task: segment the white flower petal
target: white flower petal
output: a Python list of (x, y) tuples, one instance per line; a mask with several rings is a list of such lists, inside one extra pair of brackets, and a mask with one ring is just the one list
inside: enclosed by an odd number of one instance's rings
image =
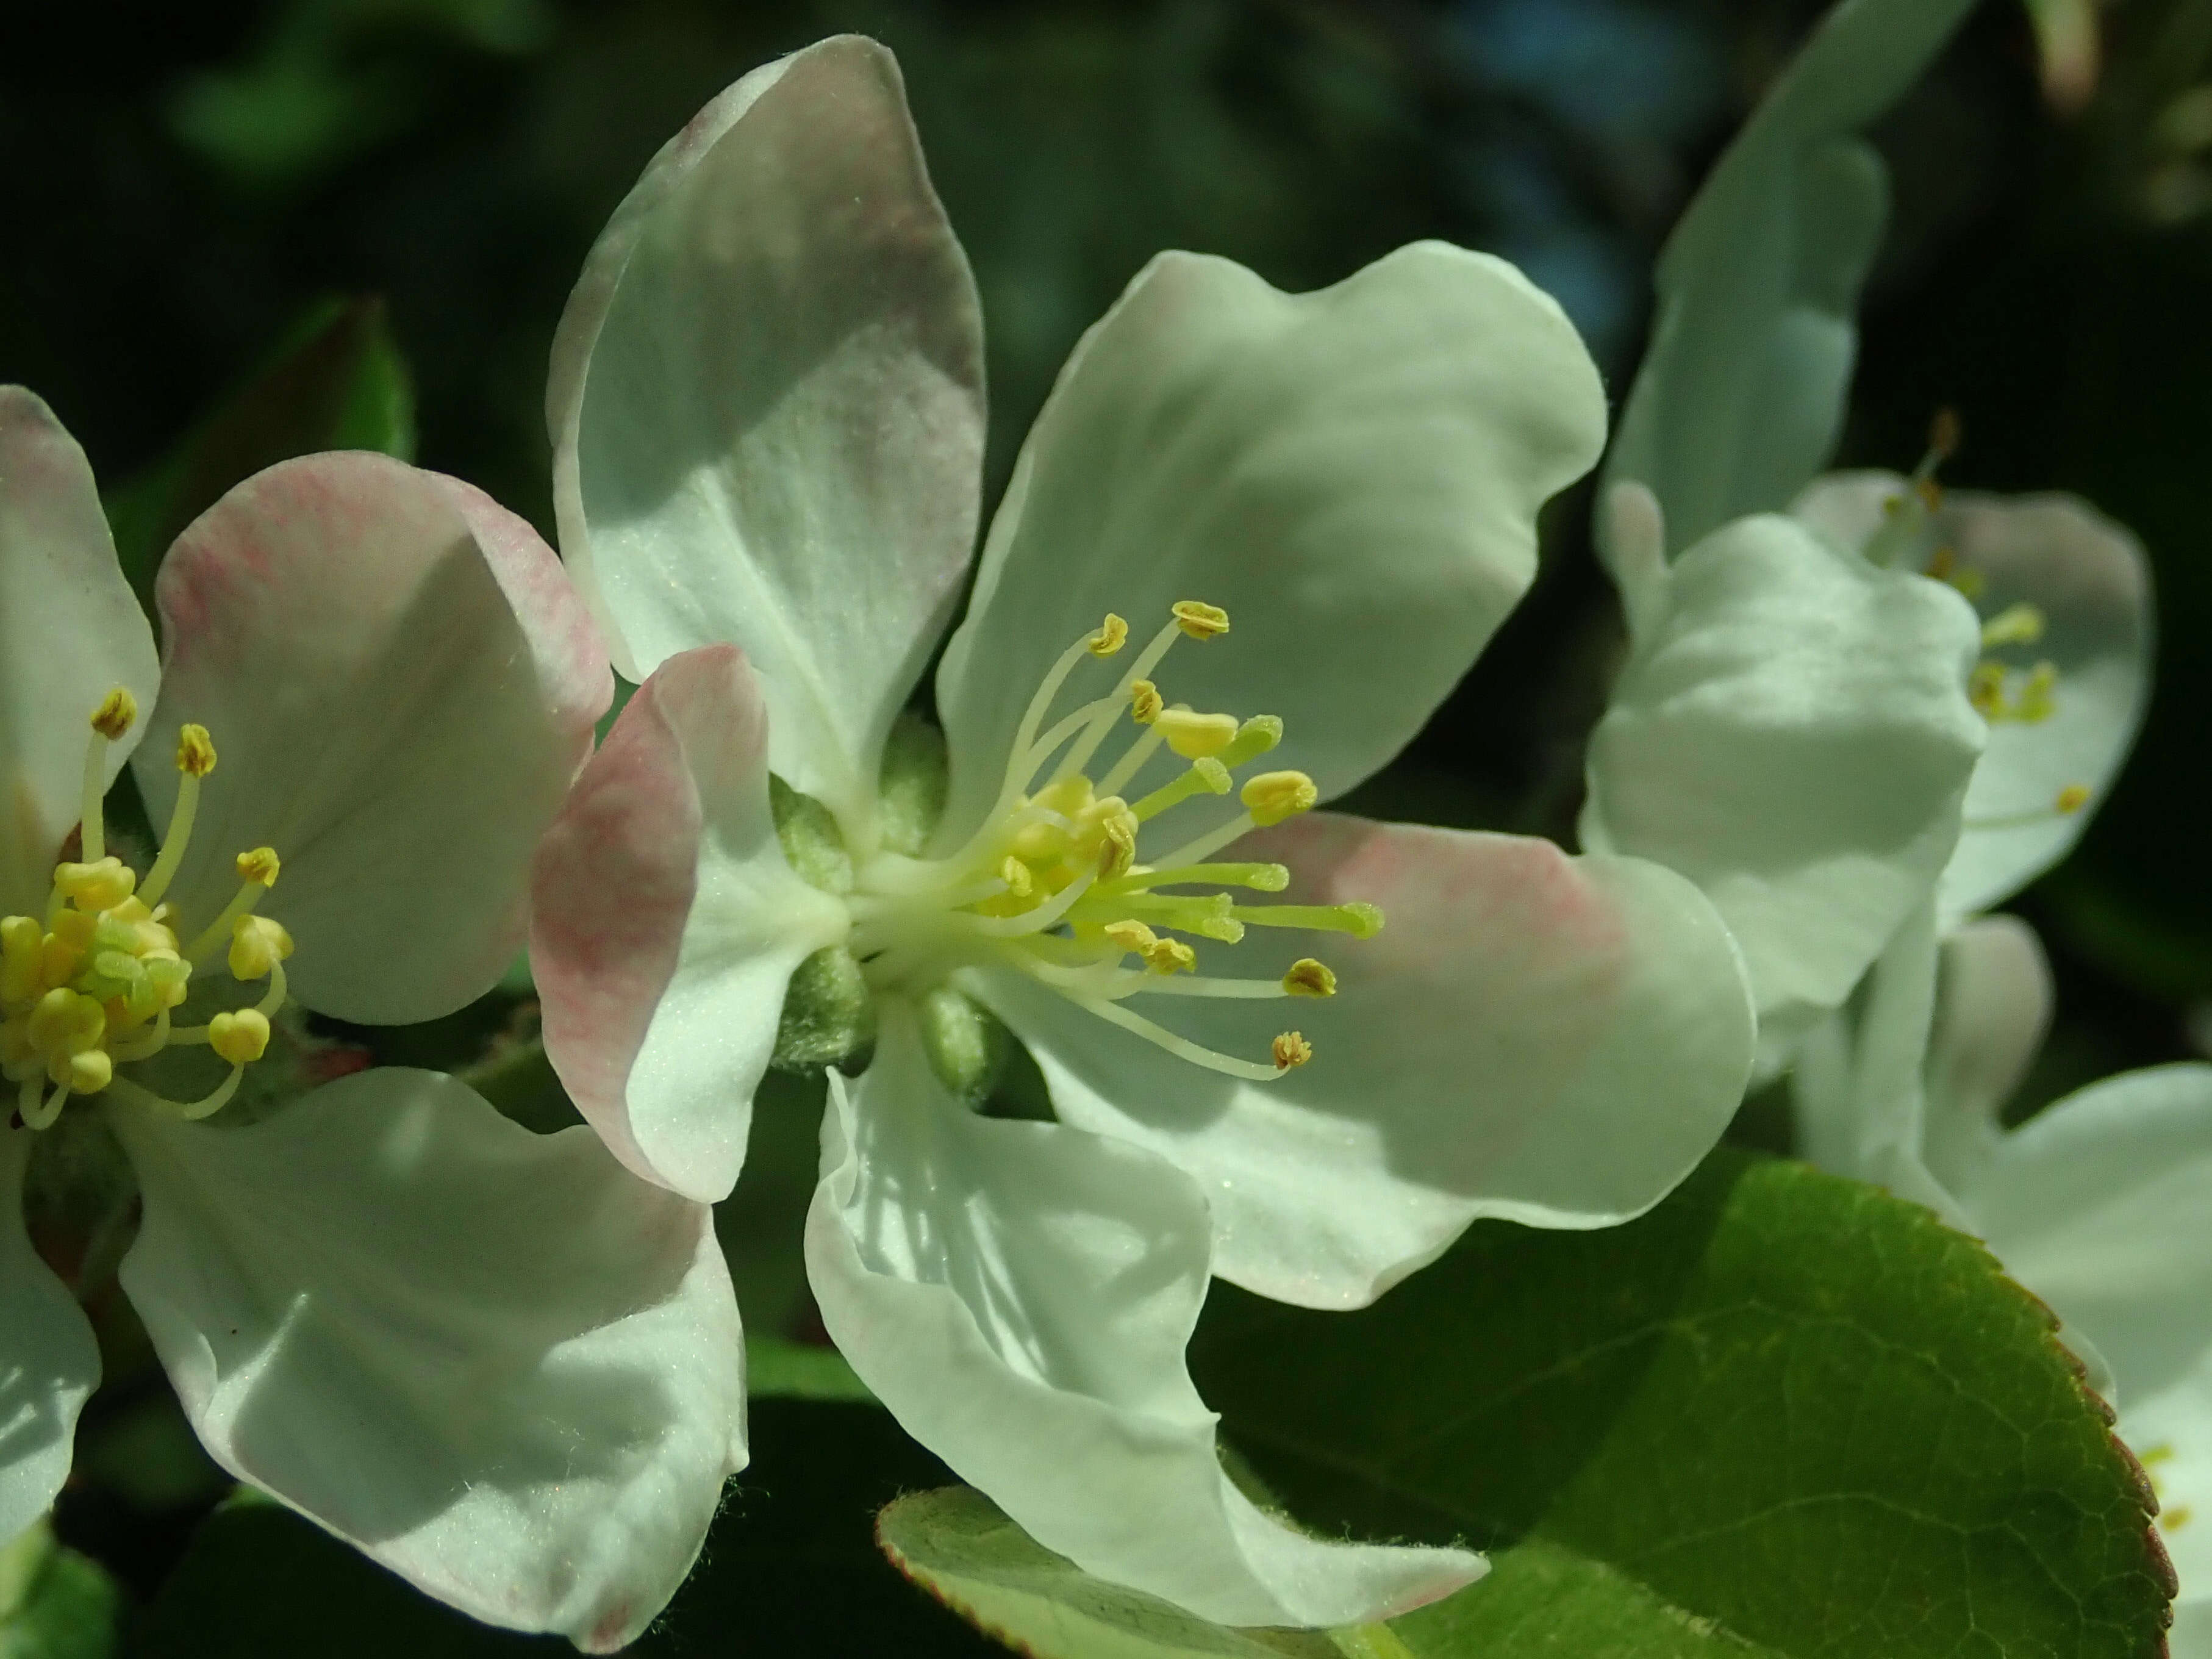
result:
[(1012, 736), (1032, 693), (1057, 656), (1111, 611), (1126, 617), (1139, 644), (1187, 598), (1226, 607), (1233, 629), (1226, 638), (1176, 648), (1158, 676), (1170, 702), (1285, 719), (1288, 734), (1273, 763), (1310, 772), (1326, 799), (1374, 771), (1407, 742), (1457, 681), (1534, 577), (1537, 510), (1593, 464), (1603, 438), (1604, 400), (1595, 368), (1559, 308), (1505, 263), (1435, 242), (1403, 247), (1329, 289), (1289, 296), (1228, 260), (1176, 252), (1158, 257), (1077, 347), (1030, 434), (988, 538), (973, 602), (940, 666), (937, 698), (950, 743), (953, 788), (942, 832), (948, 843), (966, 836), (996, 792)]
[(1589, 745), (1583, 846), (1653, 859), (1690, 878), (1711, 898), (1743, 948), (1765, 1030), (1796, 1033), (1841, 1002), (1940, 873), (1954, 845), (1962, 798), (1986, 731), (1964, 690), (1979, 643), (1973, 611), (1956, 592), (1914, 574), (1876, 568), (1778, 514), (1738, 520), (1681, 556), (1670, 572), (1665, 611), (1640, 641)]
[(698, 1552), (726, 1475), (744, 1463), (741, 1334), (709, 1210), (636, 1180), (584, 1127), (538, 1137), (503, 1118), (461, 1084), (437, 1073), (382, 1068), (331, 1084), (275, 1118), (245, 1128), (185, 1123), (122, 1107), (111, 1113), (143, 1183), (145, 1222), (120, 1273), (202, 1440), (216, 1460), (437, 1597), (495, 1626), (562, 1632), (591, 1651), (611, 1651), (639, 1633), (673, 1593)]
[(1782, 508), (1827, 460), (1838, 432), (1856, 354), (1857, 297), (1881, 235), (1888, 194), (1881, 160), (1856, 134), (1915, 82), (1970, 8), (1971, 0), (1863, 0), (1832, 10), (1709, 175), (1661, 253), (1652, 344), (1622, 413), (1607, 478), (1639, 480), (1657, 493), (1676, 547), (1690, 546), (1738, 517)]
[(932, 1078), (903, 1010), (890, 1006), (875, 1063), (854, 1086), (832, 1074), (821, 1182), (807, 1224), (809, 1271), (826, 1327), (855, 1370), (908, 1430), (1038, 1540), (1096, 1576), (1140, 1589), (1226, 1625), (1340, 1625), (1379, 1620), (1449, 1593), (1483, 1571), (1481, 1559), (1460, 1551), (1352, 1545), (1304, 1537), (1253, 1507), (1221, 1473), (1213, 1420), (1191, 1384), (1182, 1355), (1208, 1280), (1209, 1231), (1204, 1200), (1190, 1180), (1142, 1150), (1057, 1125), (981, 1119), (951, 1100)]
[(191, 849), (172, 891), (187, 939), (237, 891), (236, 855), (266, 844), (283, 858), (282, 878), (259, 907), (295, 935), (292, 990), (316, 1010), (368, 1024), (406, 1024), (453, 1012), (492, 985), (521, 945), (528, 857), (585, 757), (612, 683), (595, 630), (553, 556), (526, 524), (467, 485), (375, 454), (343, 452), (280, 463), (234, 489), (183, 533), (167, 559), (156, 589), (166, 629), (162, 700), (133, 770), (157, 826), (177, 794), (175, 736), (185, 721), (208, 726), (221, 759), (204, 786)]
[(674, 652), (725, 641), (742, 645), (767, 684), (774, 769), (858, 824), (872, 812), (876, 761), (890, 722), (927, 659), (970, 556), (977, 519), (984, 429), (981, 325), (972, 277), (927, 178), (891, 55), (871, 41), (841, 36), (753, 71), (708, 105), (653, 159), (594, 247), (556, 336), (548, 405), (562, 550), (617, 641), (617, 665), (638, 679)]
[[(1960, 580), (1972, 580), (1975, 608), (1985, 620), (2026, 604), (2042, 614), (2042, 637), (1994, 653), (2016, 669), (2048, 660), (2058, 671), (2054, 712), (2044, 721), (1995, 723), (1966, 798), (1964, 830), (1942, 881), (1942, 917), (1948, 922), (2002, 902), (2063, 859), (2073, 848), (2117, 775), (2139, 728), (2148, 698), (2153, 629), (2151, 580), (2148, 559), (2134, 536), (2078, 498), (2056, 494), (2008, 498), (1958, 490), (1946, 494), (1934, 522), (1933, 542), (1948, 551)], [(1881, 523), (1884, 501), (1905, 486), (1894, 474), (1850, 472), (1819, 480), (1794, 506), (1791, 513), (1847, 547), (1861, 547)], [(2082, 791), (2079, 805), (2062, 812), (2056, 805), (2065, 791)]]
[(2087, 1334), (2114, 1369), (2124, 1412), (2193, 1376), (2212, 1372), (2212, 1252), (2204, 1248), (2204, 1220), (2212, 1212), (2212, 1066), (2179, 1064), (2124, 1073), (2071, 1095), (2007, 1137), (1992, 1163), (1965, 1197), (1984, 1236), (2014, 1275)]
[(32, 1131), (0, 1127), (0, 1330), (6, 1333), (4, 1363), (0, 1363), (0, 1539), (12, 1539), (46, 1512), (70, 1470), (76, 1417), (100, 1377), (100, 1360), (92, 1329), (75, 1297), (33, 1250), (24, 1230), (21, 1183), (35, 1137)]
[(672, 656), (632, 696), (542, 842), (534, 866), (531, 962), (544, 1011), (546, 1051), (573, 1099), (624, 1164), (648, 1179), (705, 1202), (727, 1197), (743, 1164), (753, 1094), (770, 1060), (789, 974), (807, 954), (836, 940), (848, 925), (843, 907), (793, 873), (778, 845), (769, 801), (767, 714), (750, 668), (737, 647), (721, 645)]
[[(122, 685), (150, 713), (161, 678), (150, 627), (121, 573), (90, 468), (82, 451), (41, 400), (21, 387), (0, 386), (0, 914), (38, 914), (45, 902), (62, 842), (79, 817), (91, 715), (111, 690)], [(119, 771), (143, 726), (109, 748), (108, 777)]]
[(2025, 1077), (2049, 1029), (2054, 990), (2048, 961), (2033, 928), (2012, 915), (1977, 918), (1954, 929), (1942, 941), (1936, 1014), (1926, 1064), (1926, 1121), (1923, 1129), (1923, 1157), (1932, 1175), (1954, 1192), (1970, 1191), (2001, 1140), (2000, 1111)]
[(1753, 1050), (1752, 1013), (1735, 951), (1709, 904), (1682, 878), (1640, 860), (1570, 859), (1544, 841), (1388, 824), (1321, 812), (1245, 838), (1227, 857), (1281, 860), (1296, 873), (1297, 902), (1377, 902), (1389, 920), (1374, 939), (1256, 927), (1235, 948), (1198, 941), (1200, 974), (1269, 981), (1308, 954), (1334, 967), (1340, 989), (1328, 1000), (1234, 1000), (1139, 994), (1124, 1006), (1219, 1053), (1264, 1061), (1273, 1034), (1295, 1026), (1316, 1049), (1311, 1062), (1270, 1083), (1243, 1082), (1179, 1059), (1018, 974), (997, 971), (975, 987), (1038, 1059), (1062, 1121), (1149, 1147), (1193, 1175), (1214, 1211), (1217, 1274), (1276, 1299), (1328, 1309), (1363, 1305), (1440, 1253), (1475, 1217), (1498, 1216), (1535, 1225), (1591, 1228), (1622, 1221), (1658, 1201), (1710, 1149), (1739, 1104)]

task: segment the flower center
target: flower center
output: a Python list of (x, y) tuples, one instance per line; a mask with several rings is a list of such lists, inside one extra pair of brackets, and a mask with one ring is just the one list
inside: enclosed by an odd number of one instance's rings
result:
[[(995, 804), (965, 845), (945, 858), (924, 861), (880, 853), (855, 874), (850, 947), (873, 989), (927, 988), (961, 966), (1001, 965), (1024, 973), (1096, 1015), (1205, 1068), (1257, 1080), (1271, 1079), (1310, 1059), (1314, 1049), (1297, 1031), (1282, 1033), (1265, 1061), (1224, 1054), (1167, 1030), (1124, 1005), (1142, 994), (1243, 999), (1331, 996), (1337, 982), (1330, 969), (1311, 957), (1297, 960), (1277, 979), (1219, 978), (1196, 972), (1201, 942), (1237, 943), (1249, 927), (1283, 927), (1372, 936), (1384, 919), (1372, 904), (1298, 905), (1240, 902), (1236, 891), (1281, 892), (1290, 876), (1282, 864), (1211, 860), (1244, 834), (1311, 809), (1318, 799), (1313, 781), (1299, 771), (1259, 771), (1237, 785), (1235, 775), (1279, 744), (1284, 723), (1272, 714), (1240, 719), (1169, 703), (1152, 677), (1178, 640), (1210, 641), (1229, 633), (1230, 617), (1218, 607), (1186, 599), (1105, 694), (1045, 726), (1069, 679), (1090, 661), (1117, 656), (1128, 641), (1127, 623), (1116, 615), (1070, 646), (1043, 678), (1017, 730)], [(1234, 791), (1243, 811), (1205, 829), (1170, 836), (1155, 826), (1176, 811)], [(1165, 783), (1132, 801), (1122, 793), (1163, 750), (1188, 764)], [(1094, 776), (1094, 764), (1126, 715), (1135, 727), (1121, 753)]]
[[(42, 1131), (54, 1124), (70, 1097), (106, 1093), (195, 1120), (218, 1111), (234, 1095), (246, 1065), (263, 1057), (271, 1036), (270, 1019), (287, 996), (283, 963), (294, 943), (283, 926), (252, 911), (280, 872), (278, 855), (265, 846), (240, 854), (236, 862), (241, 888), (225, 908), (183, 944), (175, 907), (162, 901), (189, 845), (202, 780), (216, 767), (216, 754), (205, 727), (186, 724), (179, 736), (179, 795), (157, 859), (144, 879), (106, 849), (102, 796), (109, 745), (127, 733), (137, 716), (135, 699), (118, 687), (94, 711), (83, 783), (81, 861), (58, 864), (44, 915), (0, 918), (0, 1074), (18, 1091), (15, 1114), (21, 1125)], [(116, 1074), (117, 1066), (146, 1060), (172, 1045), (203, 1044), (231, 1066), (228, 1076), (202, 1100), (173, 1102)], [(221, 949), (231, 976), (241, 983), (269, 979), (269, 992), (255, 1005), (216, 1014), (204, 1026), (176, 1027), (172, 1014), (185, 1001), (192, 977)]]

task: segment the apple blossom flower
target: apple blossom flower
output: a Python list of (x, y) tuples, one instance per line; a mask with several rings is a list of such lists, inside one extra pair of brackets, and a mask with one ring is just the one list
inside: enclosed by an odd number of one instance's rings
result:
[[(841, 997), (874, 1043), (832, 1073), (805, 1256), (824, 1324), (857, 1372), (908, 1429), (1042, 1541), (1089, 1570), (1230, 1624), (1343, 1625), (1385, 1617), (1468, 1583), (1478, 1556), (1310, 1539), (1257, 1508), (1226, 1476), (1182, 1355), (1211, 1274), (1306, 1307), (1359, 1307), (1435, 1257), (1477, 1216), (1586, 1228), (1639, 1213), (1697, 1163), (1732, 1112), (1750, 1060), (1750, 1012), (1734, 945), (1689, 882), (1635, 858), (1569, 859), (1547, 842), (1313, 813), (1390, 760), (1449, 692), (1534, 576), (1537, 509), (1595, 460), (1605, 418), (1597, 374), (1559, 308), (1503, 262), (1432, 243), (1404, 248), (1322, 293), (1286, 296), (1225, 259), (1162, 255), (1079, 344), (1021, 453), (934, 683), (947, 773), (885, 746), (968, 575), (983, 437), (981, 321), (969, 269), (927, 180), (889, 53), (846, 37), (766, 65), (714, 100), (650, 165), (593, 251), (557, 337), (549, 401), (562, 548), (638, 690), (540, 849), (532, 948), (550, 1054), (576, 1103), (632, 1169), (698, 1199), (724, 1197), (743, 1161), (751, 1095), (784, 1036)], [(1003, 1021), (1042, 1068), (1053, 1121), (1014, 1121), (979, 1111)]]
[[(113, 1211), (143, 1206), (118, 1276), (204, 1443), (217, 1462), (438, 1597), (495, 1625), (564, 1632), (592, 1651), (620, 1646), (663, 1606), (695, 1557), (726, 1474), (744, 1462), (738, 1317), (707, 1211), (634, 1179), (584, 1127), (535, 1136), (444, 1075), (393, 1067), (356, 1073), (288, 1102), (255, 1087), (284, 1000), (356, 1021), (406, 1023), (453, 1012), (495, 981), (522, 933), (528, 854), (586, 753), (611, 685), (592, 628), (550, 552), (525, 525), (467, 486), (374, 454), (327, 454), (280, 464), (234, 488), (179, 538), (158, 580), (164, 656), (120, 571), (84, 454), (36, 397), (0, 387), (0, 1050), (13, 1119), (0, 1133), (0, 1292), (10, 1358), (1, 1383), (0, 1534), (34, 1522), (67, 1474), (75, 1419), (100, 1370), (90, 1324), (24, 1234), (23, 1196), (49, 1159), (82, 1161), (120, 1146)], [(103, 799), (127, 758), (164, 842), (143, 870), (110, 845)]]

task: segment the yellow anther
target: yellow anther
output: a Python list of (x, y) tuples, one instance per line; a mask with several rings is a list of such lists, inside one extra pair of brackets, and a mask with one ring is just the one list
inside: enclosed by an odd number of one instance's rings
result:
[(2056, 709), (2055, 692), (2058, 674), (2055, 664), (2040, 661), (2029, 672), (2021, 694), (2009, 710), (2010, 717), (2023, 723), (2039, 723), (2050, 718)]
[(137, 885), (136, 873), (112, 855), (88, 864), (63, 863), (54, 872), (54, 883), (82, 911), (95, 913), (107, 909), (131, 897)]
[(1019, 859), (1009, 854), (1001, 862), (999, 873), (1011, 896), (1018, 899), (1027, 899), (1035, 890), (1035, 881), (1031, 870)]
[(26, 1001), (38, 994), (42, 983), (41, 963), (46, 934), (38, 920), (26, 916), (11, 916), (0, 920), (0, 1000), (10, 1004)]
[(2047, 628), (2045, 614), (2033, 605), (2018, 602), (1984, 623), (1981, 641), (1984, 648), (2016, 644), (2033, 644), (2040, 639)]
[(1117, 653), (1126, 643), (1129, 629), (1125, 619), (1117, 614), (1108, 612), (1100, 628), (1089, 636), (1085, 647), (1094, 657), (1107, 658)]
[(2062, 815), (2070, 815), (2081, 810), (2090, 801), (2092, 792), (2088, 787), (2077, 783), (2066, 786), (2058, 792), (2054, 805), (2056, 811)]
[(2002, 664), (1985, 660), (1977, 665), (1970, 675), (1967, 690), (1971, 704), (1985, 720), (1994, 720), (2002, 718), (2006, 709), (2005, 690), (2007, 671)]
[(27, 1021), (25, 1017), (18, 1016), (0, 1023), (0, 1066), (12, 1069), (21, 1066), (38, 1053), (27, 1035)]
[(106, 1025), (105, 1010), (97, 1000), (64, 988), (57, 988), (46, 993), (29, 1012), (25, 1034), (37, 1051), (56, 1057), (83, 1052), (97, 1046)]
[(1280, 771), (1257, 775), (1245, 782), (1239, 794), (1256, 825), (1266, 827), (1313, 809), (1318, 800), (1317, 788), (1311, 778), (1301, 771)]
[(1183, 941), (1163, 937), (1140, 952), (1150, 973), (1164, 976), (1179, 972), (1194, 972), (1197, 960), (1194, 949)]
[(1315, 1054), (1312, 1046), (1298, 1031), (1291, 1030), (1276, 1036), (1271, 1046), (1272, 1057), (1278, 1072), (1284, 1072), (1308, 1063)]
[(1288, 995), (1322, 998), (1332, 996), (1336, 993), (1336, 978), (1333, 972), (1318, 960), (1308, 957), (1295, 962), (1283, 977), (1282, 988)]
[(278, 963), (291, 957), (295, 948), (292, 938), (281, 924), (269, 918), (247, 914), (236, 918), (226, 963), (233, 977), (243, 981), (259, 979), (268, 975)]
[(205, 778), (215, 768), (218, 758), (208, 730), (201, 725), (187, 723), (179, 729), (175, 765), (179, 772), (196, 779)]
[(1925, 510), (1931, 514), (1940, 510), (1942, 501), (1942, 485), (1931, 477), (1914, 480), (1914, 490)]
[(235, 862), (236, 873), (242, 881), (269, 888), (274, 885), (281, 872), (281, 861), (274, 848), (264, 846), (239, 854)]
[(136, 721), (137, 712), (136, 699), (127, 689), (118, 685), (107, 694), (93, 714), (90, 721), (93, 729), (109, 741), (118, 740), (126, 734)]
[(1163, 709), (1154, 720), (1170, 751), (1185, 759), (1217, 757), (1230, 747), (1238, 735), (1239, 724), (1234, 716), (1224, 714), (1203, 714), (1181, 708)]
[(2177, 1532), (2188, 1524), (2193, 1516), (2193, 1510), (2190, 1505), (2183, 1504), (2166, 1508), (2160, 1516), (2159, 1523), (2161, 1528), (2169, 1533)]
[(1172, 616), (1186, 636), (1200, 641), (1213, 638), (1230, 631), (1230, 621), (1227, 612), (1219, 607), (1195, 600), (1182, 600), (1171, 606)]
[(91, 1095), (106, 1089), (113, 1079), (113, 1062), (110, 1055), (100, 1048), (92, 1048), (58, 1059), (49, 1066), (49, 1076), (55, 1083), (64, 1085), (72, 1094)]
[(1280, 741), (1284, 730), (1284, 723), (1279, 715), (1265, 714), (1249, 718), (1240, 726), (1233, 741), (1218, 757), (1224, 764), (1232, 769), (1242, 766), (1273, 749)]
[(1164, 701), (1156, 685), (1151, 680), (1139, 679), (1132, 684), (1132, 717), (1139, 725), (1151, 725), (1164, 712)]
[(1121, 920), (1106, 925), (1100, 930), (1104, 938), (1125, 951), (1141, 954), (1158, 942), (1158, 936), (1145, 923), (1133, 920)]
[(216, 1054), (234, 1066), (242, 1066), (263, 1058), (272, 1036), (269, 1020), (256, 1009), (248, 1008), (215, 1015), (208, 1026), (208, 1042)]
[(1101, 879), (1112, 880), (1127, 874), (1134, 863), (1140, 824), (1134, 813), (1116, 800), (1118, 810), (1102, 816), (1098, 824), (1103, 839), (1098, 852), (1097, 872)]
[(173, 953), (150, 953), (143, 959), (156, 1010), (173, 1009), (181, 1005), (186, 997), (191, 967)]

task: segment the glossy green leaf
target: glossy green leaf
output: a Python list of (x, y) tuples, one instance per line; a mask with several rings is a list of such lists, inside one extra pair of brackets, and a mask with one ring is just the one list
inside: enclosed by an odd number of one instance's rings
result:
[[(1481, 1222), (1445, 1257), (1362, 1313), (1336, 1316), (1283, 1307), (1218, 1285), (1192, 1351), (1194, 1372), (1237, 1447), (1290, 1510), (1319, 1532), (1471, 1542), (1492, 1553), (1489, 1577), (1382, 1629), (1330, 1633), (1335, 1650), (1364, 1659), (2148, 1659), (2160, 1650), (2172, 1580), (2149, 1524), (2148, 1491), (2035, 1300), (2004, 1278), (1982, 1247), (1885, 1193), (1797, 1165), (1722, 1152), (1657, 1211), (1620, 1229), (1565, 1235)], [(957, 1492), (894, 1505), (881, 1522), (887, 1547), (941, 1598), (1045, 1659), (1168, 1659), (1288, 1651), (1255, 1633), (1220, 1632), (1090, 1579), (1021, 1536), (979, 1499)]]
[(160, 561), (175, 536), (232, 486), (270, 465), (297, 455), (336, 449), (368, 449), (411, 459), (416, 437), (412, 380), (389, 330), (380, 300), (331, 298), (312, 307), (257, 368), (207, 410), (168, 457), (110, 493), (106, 504), (121, 563), (143, 601), (149, 600)]
[(47, 1523), (40, 1522), (0, 1550), (0, 1659), (105, 1659), (116, 1650), (122, 1599), (117, 1584), (100, 1565), (56, 1541)]

